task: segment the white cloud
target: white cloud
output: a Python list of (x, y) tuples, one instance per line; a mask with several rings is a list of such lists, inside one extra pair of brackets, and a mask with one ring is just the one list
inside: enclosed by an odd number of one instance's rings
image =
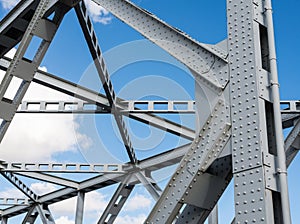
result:
[(9, 10), (13, 8), (20, 0), (0, 0), (0, 2), (2, 6), (5, 10)]
[[(73, 115), (69, 114), (16, 114), (0, 146), (0, 158), (8, 161), (21, 162), (48, 162), (53, 161), (53, 156), (60, 153), (76, 150), (78, 146), (83, 149), (88, 149), (93, 143), (90, 137), (79, 131), (80, 127)], [(31, 101), (36, 100), (52, 100), (56, 101), (63, 100), (73, 100), (68, 96), (59, 92), (34, 83), (32, 82), (23, 99)], [(15, 85), (9, 86), (7, 93), (10, 95), (14, 96), (15, 92), (18, 87), (19, 83), (15, 81)], [(6, 55), (12, 58), (16, 50), (14, 49), (7, 53)], [(0, 70), (0, 80), (4, 76), (5, 72)], [(41, 69), (46, 70), (46, 66)]]
[(12, 49), (8, 51), (5, 55), (7, 57), (12, 59), (14, 56), (17, 50), (16, 48), (12, 48)]
[(145, 195), (139, 194), (135, 194), (134, 196), (130, 197), (126, 203), (125, 207), (124, 208), (125, 211), (135, 211), (144, 209), (148, 209), (151, 205), (151, 203), (152, 203), (150, 198), (143, 196)]
[(144, 214), (139, 214), (141, 215), (133, 216), (127, 216), (129, 215), (123, 216), (118, 216), (116, 219), (115, 223), (118, 224), (129, 224), (127, 223), (134, 224), (139, 224), (144, 223), (145, 220), (147, 216)]
[(86, 0), (84, 1), (87, 9), (89, 13), (89, 14), (94, 22), (97, 22), (105, 25), (110, 23), (111, 22), (113, 17), (110, 15), (108, 11), (94, 2), (90, 0), (86, 1)]
[(69, 219), (67, 216), (62, 216), (54, 221), (56, 222), (54, 223), (59, 224), (75, 224), (75, 222), (70, 220)]
[(3, 198), (26, 198), (26, 196), (19, 190), (15, 188), (7, 188), (9, 189), (5, 189), (5, 190), (0, 192), (0, 197)]
[(54, 191), (58, 189), (55, 187), (56, 186), (50, 183), (46, 183), (38, 182), (36, 183), (31, 184), (30, 188), (37, 194), (40, 195), (46, 194)]

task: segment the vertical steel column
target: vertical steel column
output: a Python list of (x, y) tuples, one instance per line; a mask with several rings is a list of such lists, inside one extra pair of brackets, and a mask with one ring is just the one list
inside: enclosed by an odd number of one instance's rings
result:
[(286, 224), (291, 223), (290, 209), (288, 189), (287, 174), (286, 157), (284, 147), (284, 141), (282, 129), (282, 123), (280, 105), (279, 87), (278, 80), (277, 62), (275, 46), (274, 30), (272, 13), (272, 9), (271, 0), (265, 0), (265, 16), (266, 20), (269, 50), (270, 70), (271, 85), (271, 89), (273, 101), (274, 123), (275, 132), (276, 138), (277, 154), (278, 170), (277, 170), (279, 178), (279, 186), (281, 194), (282, 214), (283, 218), (283, 222)]
[(76, 215), (75, 218), (75, 224), (82, 224), (83, 222), (84, 205), (85, 193), (81, 191), (79, 191), (77, 197)]
[(227, 0), (228, 38), (230, 85), (231, 117), (232, 121), (232, 156), (234, 183), (235, 211), (235, 223), (290, 223), (289, 218), (284, 217), (283, 208), (289, 210), (289, 206), (283, 207), (283, 203), (288, 204), (286, 200), (286, 196), (281, 195), (284, 188), (279, 189), (278, 186), (281, 182), (278, 177), (278, 170), (281, 172), (280, 164), (275, 163), (278, 158), (282, 163), (282, 152), (281, 148), (283, 144), (281, 136), (281, 120), (278, 121), (278, 112), (279, 98), (277, 82), (277, 74), (269, 74), (272, 72), (268, 58), (269, 50), (273, 51), (274, 45), (268, 34), (273, 31), (266, 23), (266, 16), (264, 13), (264, 0), (258, 0), (254, 1), (246, 0)]
[(22, 224), (33, 224), (35, 221), (38, 215), (38, 211), (37, 211), (35, 206), (32, 206), (28, 212), (27, 213), (22, 222)]

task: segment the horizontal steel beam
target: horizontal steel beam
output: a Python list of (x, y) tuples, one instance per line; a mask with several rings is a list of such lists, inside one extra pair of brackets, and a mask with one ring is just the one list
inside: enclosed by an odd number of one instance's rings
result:
[(293, 100), (287, 101), (289, 100), (283, 100), (285, 101), (280, 101), (281, 109), (281, 113), (284, 114), (300, 114), (300, 101), (298, 100)]
[(0, 198), (0, 205), (3, 206), (21, 205), (29, 205), (29, 199), (27, 198)]
[(15, 172), (42, 172), (69, 173), (125, 173), (124, 169), (127, 165), (119, 164), (91, 164), (69, 163), (19, 163), (13, 162), (15, 163), (0, 161), (0, 171)]

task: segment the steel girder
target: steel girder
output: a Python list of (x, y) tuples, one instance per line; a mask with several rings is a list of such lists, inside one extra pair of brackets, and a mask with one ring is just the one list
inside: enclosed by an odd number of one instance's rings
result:
[[(142, 170), (150, 172), (175, 163), (181, 160), (180, 164), (146, 221), (150, 223), (168, 223), (175, 222), (203, 223), (213, 209), (233, 175), (235, 183), (235, 196), (236, 216), (233, 223), (249, 222), (268, 223), (290, 223), (286, 178), (285, 157), (283, 153), (283, 142), (280, 136), (282, 130), (280, 117), (276, 62), (270, 1), (240, 1), (240, 6), (231, 0), (227, 0), (228, 26), (228, 51), (216, 46), (201, 44), (180, 31), (160, 20), (150, 13), (125, 0), (93, 0), (101, 5), (187, 66), (203, 88), (209, 88), (210, 98), (218, 105), (212, 110), (208, 109), (200, 120), (200, 131), (192, 144), (142, 161), (136, 167), (129, 163), (125, 173), (115, 173), (104, 174), (78, 183), (41, 173), (32, 173), (33, 178), (52, 181), (59, 180), (60, 184), (74, 187), (67, 187), (37, 198), (38, 204), (34, 206), (16, 205), (1, 212), (2, 221), (6, 222), (8, 217), (28, 211), (24, 221), (33, 223), (39, 214), (44, 223), (52, 223), (53, 219), (46, 205), (78, 195), (76, 222), (81, 223), (84, 198), (84, 193), (96, 189), (120, 182), (133, 173), (137, 176), (130, 181), (135, 184), (139, 182), (149, 184), (149, 177), (144, 176)], [(25, 42), (31, 40), (25, 33), (31, 33), (29, 21), (20, 21), (26, 14), (31, 18), (34, 10), (38, 7), (38, 1), (27, 1), (23, 0), (0, 24), (0, 38), (5, 44), (0, 46), (0, 57), (23, 38)], [(105, 68), (92, 26), (88, 25), (89, 20), (85, 11), (77, 5), (76, 10), (91, 52), (107, 95), (107, 99), (102, 98), (100, 103), (107, 111), (113, 110), (119, 123), (120, 132), (127, 132), (118, 113), (120, 109)], [(285, 143), (285, 150), (287, 154), (287, 165), (297, 153), (299, 132), (298, 121)], [(64, 81), (51, 78), (45, 84), (77, 97), (73, 84), (66, 86)], [(289, 103), (290, 114), (283, 119), (285, 127), (293, 126), (298, 119), (296, 103)], [(79, 1), (56, 1), (52, 0), (43, 13), (45, 17), (59, 4), (69, 7), (75, 6)], [(4, 122), (9, 121), (8, 116), (13, 116), (23, 97), (19, 97), (13, 109), (9, 109), (5, 100), (1, 108), (6, 108), (2, 114)], [(134, 118), (147, 123), (152, 115), (138, 116)], [(7, 35), (19, 25), (20, 34), (14, 37)], [(127, 150), (131, 159), (131, 163), (137, 163), (132, 150), (130, 146)], [(42, 47), (36, 58), (38, 63), (47, 49)], [(24, 80), (30, 83), (35, 73), (30, 72)], [(158, 199), (159, 194), (152, 187), (148, 190)], [(85, 100), (92, 99), (83, 95), (89, 90), (81, 90), (83, 94), (79, 98)], [(159, 34), (148, 27), (155, 27), (164, 31)], [(123, 139), (126, 146), (131, 145), (124, 134)], [(215, 192), (206, 189), (209, 185), (214, 185)], [(242, 53), (247, 58), (247, 62), (241, 63)], [(194, 135), (187, 131), (185, 135), (192, 139)], [(44, 30), (39, 27), (37, 35), (42, 35)], [(17, 53), (11, 64), (20, 59)], [(35, 72), (39, 63), (30, 68)], [(148, 23), (147, 27), (134, 19)], [(254, 184), (252, 188), (245, 185), (248, 182)], [(27, 87), (25, 86), (20, 95), (24, 95)], [(8, 66), (7, 77), (12, 73)], [(10, 181), (15, 182), (16, 178), (11, 176)], [(183, 184), (183, 176), (189, 180)], [(30, 172), (25, 172), (25, 176), (31, 176)], [(0, 85), (4, 90), (8, 85)], [(47, 1), (41, 1), (41, 6)], [(46, 25), (48, 31), (51, 25)], [(248, 22), (244, 26), (245, 18)], [(45, 37), (45, 41), (52, 41)], [(247, 97), (251, 91), (251, 98)], [(120, 186), (120, 193), (124, 187)], [(128, 116), (135, 117), (134, 113)], [(161, 126), (158, 121), (155, 125)], [(177, 133), (181, 131), (171, 130)], [(246, 212), (250, 209), (252, 213)]]

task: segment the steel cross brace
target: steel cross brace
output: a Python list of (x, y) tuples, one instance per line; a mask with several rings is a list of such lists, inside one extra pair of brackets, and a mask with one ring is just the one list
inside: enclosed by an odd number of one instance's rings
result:
[(54, 218), (53, 218), (51, 213), (47, 205), (37, 204), (34, 205), (33, 204), (25, 217), (22, 222), (22, 224), (33, 224), (36, 220), (39, 214), (41, 220), (43, 224), (55, 224)]

